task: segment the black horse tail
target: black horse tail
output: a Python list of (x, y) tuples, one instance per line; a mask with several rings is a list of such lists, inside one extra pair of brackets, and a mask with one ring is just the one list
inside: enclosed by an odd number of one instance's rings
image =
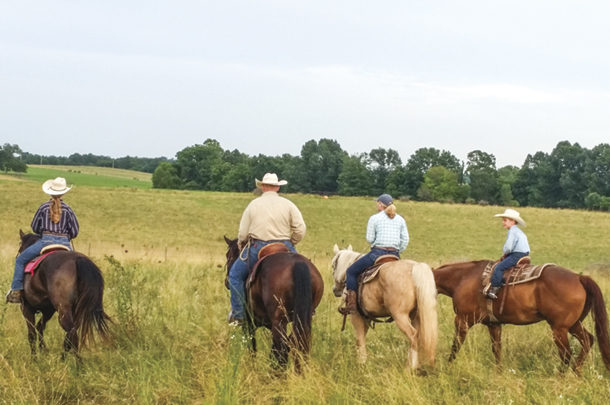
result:
[(602, 293), (597, 283), (589, 277), (580, 275), (580, 281), (587, 293), (587, 301), (591, 300), (592, 304), (592, 310), (595, 322), (595, 330), (603, 361), (607, 369), (610, 370), (610, 343), (608, 331), (608, 317)]
[(293, 292), (294, 308), (293, 325), (294, 343), (297, 350), (304, 354), (309, 352), (311, 341), (311, 329), (313, 310), (313, 304), (312, 281), (308, 264), (302, 261), (297, 261), (293, 267)]
[(108, 338), (108, 322), (112, 322), (110, 318), (104, 311), (103, 306), (103, 298), (104, 282), (101, 271), (92, 261), (85, 257), (78, 257), (76, 260), (77, 274), (77, 285), (78, 295), (74, 313), (75, 327), (80, 330), (80, 345), (84, 344), (93, 339), (92, 333), (95, 328), (101, 338), (105, 340)]

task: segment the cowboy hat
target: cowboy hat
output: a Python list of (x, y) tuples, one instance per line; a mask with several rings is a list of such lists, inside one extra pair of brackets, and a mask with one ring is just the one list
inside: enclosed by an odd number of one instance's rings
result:
[(72, 187), (67, 187), (65, 178), (57, 177), (58, 178), (48, 180), (43, 183), (42, 188), (43, 192), (51, 196), (62, 195), (69, 191)]
[(525, 221), (521, 218), (519, 212), (513, 209), (506, 209), (504, 213), (493, 215), (496, 217), (508, 218), (512, 219), (518, 223), (519, 225), (526, 226), (526, 225)]
[(262, 180), (255, 179), (256, 188), (257, 187), (261, 188), (259, 187), (263, 184), (275, 186), (280, 186), (284, 185), (288, 183), (286, 180), (278, 180), (277, 174), (273, 173), (266, 173), (263, 178)]

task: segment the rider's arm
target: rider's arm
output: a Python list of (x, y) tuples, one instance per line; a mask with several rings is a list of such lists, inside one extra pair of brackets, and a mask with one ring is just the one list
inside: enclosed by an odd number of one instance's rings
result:
[(306, 226), (303, 218), (301, 213), (295, 205), (291, 203), (291, 210), (290, 214), (291, 222), (291, 237), (290, 239), (292, 244), (295, 245), (302, 240), (305, 235), (306, 231)]

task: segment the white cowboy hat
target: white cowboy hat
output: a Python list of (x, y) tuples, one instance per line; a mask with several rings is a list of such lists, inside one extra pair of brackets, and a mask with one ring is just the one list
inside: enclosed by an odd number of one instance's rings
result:
[(263, 184), (275, 186), (280, 186), (284, 185), (288, 183), (286, 180), (278, 180), (277, 174), (273, 173), (266, 173), (263, 178), (262, 180), (255, 179), (256, 188), (257, 187), (261, 188), (259, 187)]
[(72, 187), (67, 187), (65, 178), (57, 177), (58, 178), (48, 180), (43, 183), (42, 188), (43, 192), (51, 196), (62, 195), (69, 191)]
[(519, 212), (513, 209), (506, 209), (504, 213), (500, 214), (496, 214), (495, 217), (509, 218), (515, 220), (519, 225), (526, 226), (526, 225), (525, 221), (521, 218)]

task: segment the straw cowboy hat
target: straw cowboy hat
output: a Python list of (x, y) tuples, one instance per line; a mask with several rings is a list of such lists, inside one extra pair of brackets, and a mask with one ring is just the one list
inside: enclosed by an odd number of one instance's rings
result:
[(67, 187), (65, 178), (57, 177), (58, 178), (48, 180), (43, 183), (42, 188), (43, 192), (51, 196), (62, 195), (68, 192), (72, 187)]
[(506, 209), (504, 213), (500, 214), (496, 214), (495, 217), (509, 218), (515, 220), (519, 225), (526, 226), (526, 225), (525, 221), (521, 218), (519, 212), (513, 209)]
[(284, 185), (288, 183), (286, 180), (279, 180), (276, 174), (274, 173), (266, 173), (263, 178), (262, 180), (255, 179), (256, 188), (257, 187), (261, 188), (259, 187), (263, 184), (275, 186), (280, 186)]

